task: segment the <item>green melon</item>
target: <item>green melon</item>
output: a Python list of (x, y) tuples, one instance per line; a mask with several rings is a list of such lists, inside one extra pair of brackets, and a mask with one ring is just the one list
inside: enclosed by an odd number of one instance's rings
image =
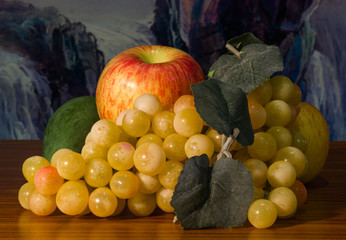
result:
[(49, 160), (56, 151), (62, 148), (67, 148), (80, 153), (85, 141), (85, 139), (91, 128), (94, 123), (99, 120), (99, 116), (97, 112), (95, 97), (91, 96), (83, 96), (81, 97), (77, 97), (66, 102), (55, 111), (48, 122), (44, 132), (42, 151), (42, 156)]

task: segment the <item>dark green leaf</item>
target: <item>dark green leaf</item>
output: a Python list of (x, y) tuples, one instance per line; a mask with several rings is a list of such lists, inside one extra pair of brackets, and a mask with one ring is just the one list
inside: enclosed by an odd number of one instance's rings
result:
[(241, 51), (243, 47), (247, 45), (256, 43), (259, 44), (264, 44), (263, 42), (256, 37), (251, 33), (245, 33), (243, 34), (235, 37), (227, 41), (227, 43), (232, 45), (234, 47), (239, 51)]
[(210, 68), (209, 72), (213, 71), (213, 77), (233, 86), (236, 86), (240, 88), (247, 94), (250, 92), (266, 80), (274, 73), (283, 70), (283, 59), (280, 51), (277, 46), (254, 43), (244, 46), (241, 50), (240, 59), (231, 54), (224, 54), (217, 59)]
[(184, 229), (217, 228), (225, 228), (242, 226), (247, 217), (247, 212), (254, 195), (253, 181), (251, 173), (241, 161), (228, 158), (223, 158), (216, 161), (212, 167), (209, 167), (209, 159), (205, 154), (200, 156), (190, 158), (186, 163), (179, 177), (171, 202), (179, 221)]
[(242, 146), (247, 146), (252, 144), (254, 139), (248, 108), (247, 98), (244, 92), (239, 88), (232, 86), (213, 78), (210, 79), (191, 86), (195, 100), (195, 107), (203, 120), (220, 134), (230, 136), (237, 127), (240, 131), (237, 140)]

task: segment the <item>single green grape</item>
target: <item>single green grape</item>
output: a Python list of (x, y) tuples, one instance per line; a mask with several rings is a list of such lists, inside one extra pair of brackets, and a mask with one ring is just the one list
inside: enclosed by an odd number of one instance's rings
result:
[(280, 149), (284, 147), (290, 146), (292, 143), (292, 135), (290, 131), (285, 127), (281, 126), (274, 126), (270, 128), (266, 131), (266, 132), (271, 134), (275, 139), (277, 144), (277, 148)]
[(113, 169), (118, 170), (127, 170), (131, 169), (134, 165), (133, 157), (135, 150), (135, 149), (130, 143), (126, 142), (119, 142), (114, 144), (113, 144), (108, 151), (107, 158), (109, 164)]
[(248, 168), (252, 175), (253, 179), (253, 183), (255, 187), (260, 188), (264, 187), (265, 183), (266, 185), (267, 177), (267, 166), (263, 161), (256, 159), (249, 159), (244, 162), (244, 165)]
[(153, 118), (157, 113), (161, 112), (162, 108), (162, 104), (159, 98), (156, 96), (152, 94), (143, 94), (136, 98), (136, 99), (133, 105), (133, 109), (141, 110), (142, 111), (149, 115), (150, 118)]
[(18, 200), (21, 206), (25, 209), (30, 210), (29, 203), (29, 197), (31, 193), (35, 190), (35, 188), (34, 184), (27, 182), (21, 186), (18, 192)]
[(139, 182), (139, 186), (138, 191), (145, 194), (151, 194), (157, 192), (161, 187), (162, 186), (157, 175), (152, 176), (146, 175), (138, 171), (136, 174), (138, 178)]
[(77, 180), (83, 177), (85, 172), (86, 166), (86, 162), (83, 158), (81, 154), (73, 151), (69, 152), (66, 152), (60, 156), (60, 157), (57, 162), (57, 170), (60, 176), (67, 180)]
[(84, 179), (87, 184), (92, 187), (101, 187), (106, 186), (109, 182), (113, 174), (112, 168), (106, 160), (98, 158), (94, 159), (92, 159), (88, 161), (86, 165), (86, 169), (84, 175)]
[(307, 159), (305, 155), (302, 151), (297, 148), (291, 146), (287, 146), (287, 147), (282, 148), (277, 151), (275, 156), (272, 160), (273, 162), (277, 161), (282, 160), (289, 162), (293, 165), (296, 171), (296, 175), (298, 178), (302, 176), (305, 172), (307, 169), (307, 163), (308, 163)]
[(208, 155), (209, 159), (211, 158), (214, 152), (214, 144), (212, 140), (207, 136), (203, 134), (197, 134), (192, 136), (186, 141), (185, 146), (185, 152), (188, 158), (190, 158), (194, 156), (199, 156), (203, 154), (204, 154)]
[(51, 214), (55, 211), (57, 207), (56, 203), (55, 194), (51, 195), (47, 195), (40, 193), (37, 189), (33, 190), (29, 196), (29, 202), (28, 200), (30, 210), (35, 214), (41, 216), (46, 216)]
[(179, 161), (183, 161), (187, 159), (187, 157), (185, 151), (185, 144), (188, 138), (185, 137), (177, 133), (172, 133), (174, 134), (171, 134), (165, 138), (162, 144), (162, 147), (168, 159), (173, 160)]
[(168, 160), (165, 165), (163, 169), (158, 175), (159, 181), (163, 187), (168, 188), (174, 190), (175, 186), (176, 185), (178, 181), (178, 177), (179, 177), (184, 165), (180, 162), (173, 160)]
[(95, 216), (102, 217), (107, 217), (113, 215), (117, 207), (117, 199), (114, 193), (107, 187), (99, 187), (94, 190), (90, 195), (89, 199), (88, 204), (90, 210)]
[(139, 182), (138, 178), (133, 172), (127, 171), (117, 171), (112, 177), (109, 183), (110, 188), (118, 198), (126, 199), (131, 198), (137, 194), (139, 186)]
[(166, 162), (166, 156), (164, 151), (162, 147), (154, 143), (152, 143), (146, 142), (148, 143), (141, 144), (135, 151), (135, 152), (133, 156), (134, 164), (137, 170), (147, 175), (151, 176), (156, 175), (162, 171)]
[(269, 80), (267, 80), (248, 94), (247, 96), (248, 102), (256, 102), (262, 105), (263, 106), (265, 105), (271, 100), (272, 96), (272, 88), (271, 84)]
[(293, 191), (290, 189), (286, 187), (277, 187), (270, 192), (268, 196), (268, 200), (272, 202), (275, 206), (277, 211), (277, 214), (278, 218), (287, 218), (292, 217), (295, 213), (297, 209), (297, 199)]
[(139, 217), (143, 217), (148, 216), (152, 214), (156, 208), (156, 199), (155, 194), (145, 194), (138, 192), (137, 193), (133, 198), (128, 199), (127, 204), (128, 209), (129, 209), (132, 214)]
[(170, 213), (170, 212), (174, 212), (174, 208), (172, 207), (170, 203), (174, 192), (174, 190), (162, 187), (157, 193), (156, 191), (156, 201), (157, 205), (162, 211)]
[(264, 125), (266, 122), (267, 114), (265, 108), (260, 104), (256, 102), (248, 102), (248, 108), (250, 116), (250, 118), (253, 130), (254, 129), (259, 129), (264, 126)]
[(265, 105), (266, 114), (267, 114), (266, 122), (266, 126), (270, 127), (277, 126), (286, 126), (290, 121), (292, 117), (292, 114), (290, 106), (284, 101), (282, 100), (273, 100), (271, 101)]
[(262, 229), (271, 227), (275, 222), (277, 218), (277, 211), (275, 205), (270, 201), (266, 199), (258, 199), (253, 202), (250, 206), (248, 210), (248, 219), (249, 221), (254, 227)]
[(253, 158), (258, 159), (263, 161), (267, 161), (274, 157), (277, 150), (277, 144), (275, 139), (270, 133), (262, 132), (258, 132), (254, 134), (254, 140), (253, 144), (247, 147), (248, 154)]
[(119, 126), (113, 121), (106, 119), (100, 119), (100, 120), (94, 123), (86, 139), (86, 143), (87, 142), (91, 141), (106, 148), (108, 148), (114, 143), (119, 141), (120, 133), (121, 131)]
[(56, 195), (56, 202), (58, 209), (62, 212), (67, 215), (77, 215), (82, 213), (87, 208), (89, 199), (89, 192), (87, 187), (84, 181), (82, 180), (71, 180), (66, 182), (61, 186)]
[(187, 108), (186, 108), (177, 113), (174, 118), (173, 125), (176, 132), (181, 135), (186, 137), (190, 137), (193, 135), (201, 133), (204, 125), (204, 123), (202, 119), (198, 113), (195, 109)]
[(275, 100), (282, 100), (286, 102), (291, 99), (291, 98), (294, 94), (294, 87), (292, 81), (287, 77), (282, 75), (278, 75), (271, 78), (270, 77), (270, 81), (272, 88), (272, 99)]
[(43, 157), (39, 156), (33, 156), (28, 158), (23, 162), (22, 167), (22, 172), (26, 180), (30, 183), (34, 184), (34, 177), (37, 171), (41, 168), (50, 165), (49, 161)]
[(163, 142), (162, 138), (159, 136), (153, 133), (149, 133), (139, 138), (136, 144), (136, 148), (140, 145), (146, 142), (150, 142), (155, 143), (161, 146), (162, 146)]
[(125, 115), (122, 122), (122, 127), (125, 132), (130, 136), (135, 137), (140, 137), (144, 135), (148, 132), (150, 128), (151, 122), (149, 115), (144, 112), (140, 110), (134, 109), (130, 109)]
[(290, 162), (282, 160), (278, 160), (280, 161), (276, 161), (269, 166), (267, 172), (267, 179), (270, 185), (275, 188), (280, 187), (288, 187), (292, 186), (296, 179), (296, 171), (294, 167)]
[(175, 115), (173, 112), (169, 111), (161, 111), (155, 115), (152, 121), (152, 126), (151, 126), (154, 133), (164, 139), (165, 138), (169, 135), (176, 132), (175, 131), (173, 124), (174, 119)]

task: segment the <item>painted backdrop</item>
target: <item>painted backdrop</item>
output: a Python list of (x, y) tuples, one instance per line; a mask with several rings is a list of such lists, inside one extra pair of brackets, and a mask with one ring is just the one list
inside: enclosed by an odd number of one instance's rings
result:
[(41, 139), (46, 125), (53, 112), (66, 101), (77, 96), (94, 95), (98, 78), (106, 63), (117, 54), (134, 46), (150, 44), (159, 44), (177, 47), (191, 54), (199, 63), (205, 72), (224, 50), (225, 41), (244, 32), (251, 32), (267, 44), (274, 44), (280, 47), (285, 60), (285, 69), (283, 74), (289, 77), (300, 86), (303, 92), (303, 100), (312, 104), (320, 110), (328, 122), (332, 140), (346, 140), (346, 99), (345, 95), (346, 73), (345, 41), (346, 19), (343, 15), (346, 10), (346, 1), (340, 0), (158, 0), (77, 0), (73, 1), (61, 0), (34, 0), (8, 1), (0, 0), (0, 139)]

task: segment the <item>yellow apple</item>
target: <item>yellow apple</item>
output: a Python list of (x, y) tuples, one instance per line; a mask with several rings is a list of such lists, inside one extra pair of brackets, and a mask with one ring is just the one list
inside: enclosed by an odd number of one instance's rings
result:
[(328, 155), (330, 139), (329, 131), (327, 123), (325, 119), (318, 109), (312, 105), (306, 102), (301, 102), (301, 109), (294, 124), (291, 128), (292, 131), (297, 131), (304, 135), (307, 141), (307, 148), (305, 152), (306, 157), (308, 161), (307, 170), (304, 175), (298, 179), (304, 183), (309, 182), (315, 178), (319, 173), (322, 169), (326, 161)]

